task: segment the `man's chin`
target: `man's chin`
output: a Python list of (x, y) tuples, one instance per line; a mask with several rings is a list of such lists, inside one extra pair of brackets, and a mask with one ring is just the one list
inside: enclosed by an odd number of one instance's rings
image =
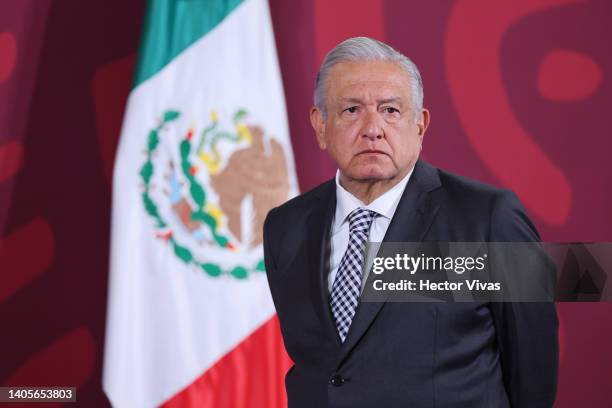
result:
[(367, 181), (388, 180), (393, 178), (397, 175), (397, 171), (373, 166), (372, 167), (368, 166), (369, 167), (354, 170), (344, 173), (350, 178), (357, 181)]

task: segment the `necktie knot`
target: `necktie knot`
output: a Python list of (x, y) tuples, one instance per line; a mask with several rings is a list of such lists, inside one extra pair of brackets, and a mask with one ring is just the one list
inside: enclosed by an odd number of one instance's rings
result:
[(364, 232), (368, 233), (373, 220), (376, 214), (374, 211), (362, 208), (357, 208), (350, 213), (348, 217), (349, 223), (349, 227), (350, 233), (359, 232)]

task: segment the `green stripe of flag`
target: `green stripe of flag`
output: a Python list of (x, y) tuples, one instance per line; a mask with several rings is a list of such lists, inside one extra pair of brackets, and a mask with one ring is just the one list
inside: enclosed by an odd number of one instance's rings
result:
[(181, 52), (215, 27), (244, 0), (149, 0), (145, 17), (142, 42), (140, 47), (133, 85), (134, 88), (158, 72)]

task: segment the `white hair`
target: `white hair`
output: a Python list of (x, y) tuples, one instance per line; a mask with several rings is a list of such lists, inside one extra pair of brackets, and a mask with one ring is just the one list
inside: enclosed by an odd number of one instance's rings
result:
[(409, 58), (394, 49), (385, 43), (366, 37), (353, 37), (342, 42), (335, 47), (326, 55), (316, 76), (314, 95), (314, 105), (319, 108), (325, 118), (327, 114), (325, 101), (327, 88), (327, 78), (332, 67), (337, 64), (342, 62), (357, 61), (385, 61), (398, 63), (406, 72), (410, 79), (412, 102), (415, 118), (417, 118), (423, 107), (423, 100), (424, 94), (421, 76), (417, 67)]

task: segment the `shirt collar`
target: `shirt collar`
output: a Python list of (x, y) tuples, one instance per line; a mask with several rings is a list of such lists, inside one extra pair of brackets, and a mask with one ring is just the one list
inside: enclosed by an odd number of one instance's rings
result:
[(394, 214), (400, 199), (405, 188), (414, 169), (414, 166), (403, 179), (393, 187), (368, 205), (366, 205), (360, 200), (341, 186), (339, 177), (339, 170), (337, 170), (335, 179), (336, 185), (336, 208), (333, 227), (336, 231), (346, 221), (349, 214), (354, 210), (360, 207), (371, 210), (388, 219), (391, 220)]

